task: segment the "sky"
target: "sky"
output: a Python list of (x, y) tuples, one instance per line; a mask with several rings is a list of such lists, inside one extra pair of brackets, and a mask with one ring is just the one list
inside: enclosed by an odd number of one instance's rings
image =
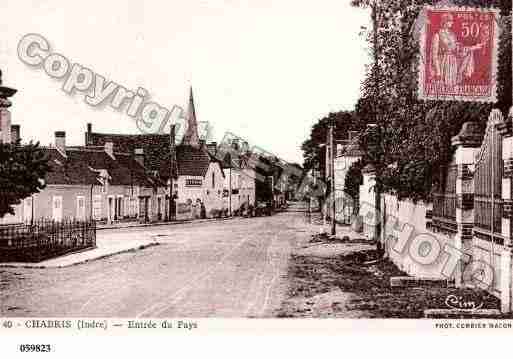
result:
[(140, 87), (147, 89), (151, 100), (169, 109), (176, 105), (186, 108), (190, 85), (194, 89), (197, 121), (207, 121), (214, 129), (214, 140), (220, 141), (227, 130), (289, 162), (302, 162), (301, 143), (308, 137), (312, 124), (330, 112), (353, 109), (358, 96), (365, 65), (369, 62), (368, 49), (360, 28), (370, 23), (368, 11), (349, 7), (350, 0), (291, 1), (287, 0), (185, 0), (151, 1), (99, 0), (77, 1), (51, 0), (2, 0), (2, 20), (0, 27), (3, 39), (0, 44), (0, 67), (3, 72), (3, 84), (19, 90), (12, 100), (12, 122), (21, 125), (22, 140), (38, 140), (44, 145), (52, 144), (55, 130), (65, 131), (69, 145), (83, 145), (86, 123), (92, 123), (94, 131), (112, 133), (139, 133), (135, 121), (124, 112), (108, 107), (96, 108), (84, 103), (84, 93), (66, 94), (62, 89), (63, 81), (49, 77), (43, 69), (27, 66), (17, 57), (17, 46), (22, 37), (29, 33), (41, 34), (48, 40), (51, 50), (133, 91)]

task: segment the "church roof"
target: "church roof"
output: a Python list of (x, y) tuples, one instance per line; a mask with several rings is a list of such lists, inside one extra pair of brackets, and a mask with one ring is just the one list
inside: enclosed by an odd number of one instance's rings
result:
[(192, 146), (199, 147), (200, 143), (198, 132), (198, 125), (197, 121), (192, 88), (191, 86), (190, 92), (188, 108), (186, 120), (187, 120), (187, 127), (183, 137), (182, 144)]

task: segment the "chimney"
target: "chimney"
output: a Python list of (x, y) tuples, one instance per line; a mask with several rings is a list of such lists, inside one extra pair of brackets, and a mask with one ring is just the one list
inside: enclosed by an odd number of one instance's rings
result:
[(212, 143), (207, 144), (207, 149), (210, 154), (214, 156), (217, 154), (217, 143), (215, 142), (210, 142)]
[(55, 134), (55, 146), (61, 153), (65, 154), (66, 152), (66, 136), (65, 131), (56, 131)]
[(113, 142), (109, 141), (107, 142), (105, 142), (104, 147), (106, 153), (113, 159), (115, 159), (114, 152), (114, 146)]
[(140, 165), (144, 167), (145, 158), (144, 151), (142, 148), (136, 148), (134, 152), (135, 156), (135, 161), (139, 163)]
[(92, 145), (91, 136), (90, 136), (92, 132), (92, 125), (91, 123), (87, 123), (87, 132), (85, 134), (85, 146)]
[(20, 125), (11, 125), (11, 141), (14, 145), (20, 138)]

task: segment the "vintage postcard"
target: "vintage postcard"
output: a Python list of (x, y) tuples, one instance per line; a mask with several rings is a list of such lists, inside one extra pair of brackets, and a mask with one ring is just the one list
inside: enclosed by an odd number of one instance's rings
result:
[[(378, 350), (390, 346), (385, 334), (513, 334), (513, 149), (511, 1), (460, 0), (438, 2), (423, 0), (365, 1), (213, 0), (125, 1), (3, 0), (0, 5), (2, 36), (0, 51), (0, 358), (31, 354), (145, 357), (140, 348), (154, 348), (158, 357), (177, 353), (175, 345), (188, 343), (185, 351), (206, 350), (201, 356), (212, 356), (209, 346), (183, 340), (221, 334), (230, 338), (219, 353), (242, 345), (236, 356), (277, 354), (261, 342), (243, 344), (235, 335), (304, 335), (309, 339), (275, 343), (287, 358), (293, 349), (309, 357), (324, 356), (318, 350), (300, 350), (315, 336), (340, 336), (331, 342), (345, 349), (355, 345)], [(372, 334), (386, 342), (369, 346)], [(95, 338), (114, 338), (97, 346)], [(353, 355), (336, 347), (335, 355)]]

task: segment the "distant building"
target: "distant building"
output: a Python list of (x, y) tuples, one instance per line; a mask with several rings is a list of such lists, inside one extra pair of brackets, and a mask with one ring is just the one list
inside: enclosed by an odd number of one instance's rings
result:
[[(358, 145), (357, 136), (358, 138), (359, 133), (354, 131), (348, 131), (348, 135), (346, 139), (335, 141), (336, 146), (334, 156), (334, 175), (335, 181), (336, 215), (338, 221), (347, 223), (352, 213), (353, 205), (344, 194), (345, 183), (347, 174), (352, 164), (362, 158), (362, 152)], [(329, 183), (332, 169), (330, 158), (330, 152), (329, 141), (326, 147), (326, 171), (327, 183)], [(331, 187), (329, 191), (331, 194)]]
[[(250, 206), (255, 206), (256, 202), (256, 173), (249, 159), (249, 153), (243, 148), (244, 146), (239, 147), (238, 141), (234, 141), (230, 145), (234, 151), (229, 151), (223, 152), (224, 157), (221, 161), (221, 165), (225, 176), (223, 190), (223, 204), (224, 208), (228, 208), (230, 214), (238, 213), (242, 213), (242, 209), (246, 209)], [(207, 146), (209, 151), (210, 155), (214, 157), (222, 155), (218, 153), (217, 143), (212, 143)]]
[(173, 126), (170, 134), (142, 134), (138, 135), (106, 134), (93, 132), (91, 124), (88, 125), (85, 137), (86, 146), (93, 148), (110, 142), (120, 151), (128, 153), (138, 153), (144, 157), (144, 166), (160, 180), (164, 182), (167, 188), (166, 195), (163, 200), (169, 208), (169, 187), (173, 186), (173, 197), (171, 212), (171, 218), (183, 219), (198, 218), (203, 216), (210, 217), (224, 209), (223, 194), (225, 176), (220, 162), (209, 153), (205, 141), (199, 138), (193, 95), (191, 90), (187, 118), (187, 128), (180, 144), (176, 144), (175, 132)]

